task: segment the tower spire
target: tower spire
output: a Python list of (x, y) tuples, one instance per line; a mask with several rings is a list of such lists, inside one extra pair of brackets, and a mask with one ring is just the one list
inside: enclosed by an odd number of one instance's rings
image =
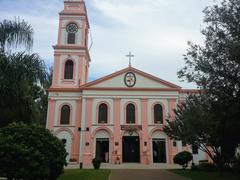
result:
[(64, 0), (64, 8), (59, 14), (60, 18), (59, 19), (58, 42), (54, 47), (54, 53), (55, 57), (54, 64), (54, 77), (52, 87), (59, 87), (63, 88), (67, 87), (73, 88), (78, 87), (88, 82), (88, 78), (89, 66), (91, 60), (88, 48), (88, 44), (89, 30), (90, 29), (88, 20), (87, 11), (85, 4), (83, 0)]

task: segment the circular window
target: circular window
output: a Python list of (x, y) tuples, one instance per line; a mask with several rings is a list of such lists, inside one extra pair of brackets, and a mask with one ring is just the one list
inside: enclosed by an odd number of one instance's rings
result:
[(130, 72), (126, 73), (126, 74), (124, 78), (125, 85), (128, 87), (133, 87), (136, 83), (136, 77), (134, 73)]
[(76, 33), (78, 31), (78, 27), (75, 23), (72, 23), (68, 24), (66, 29), (68, 33)]

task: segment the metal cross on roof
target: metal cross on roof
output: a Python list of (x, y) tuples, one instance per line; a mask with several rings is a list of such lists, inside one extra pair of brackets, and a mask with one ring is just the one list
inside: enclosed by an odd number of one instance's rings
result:
[(131, 62), (132, 58), (136, 55), (133, 55), (130, 51), (128, 55), (125, 56), (129, 58), (129, 66), (131, 66)]

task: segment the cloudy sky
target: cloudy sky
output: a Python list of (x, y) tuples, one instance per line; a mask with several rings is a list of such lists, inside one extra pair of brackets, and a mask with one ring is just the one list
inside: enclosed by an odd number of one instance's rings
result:
[[(186, 88), (194, 88), (193, 84), (182, 82), (178, 79), (176, 73), (184, 65), (183, 56), (187, 48), (187, 41), (192, 41), (199, 44), (203, 43), (203, 38), (200, 32), (203, 16), (202, 10), (207, 6), (213, 4), (213, 0), (85, 0), (87, 6), (91, 29), (92, 34), (93, 46), (90, 53), (92, 58), (90, 69), (90, 80), (98, 78), (126, 67), (128, 64), (128, 59), (124, 56), (130, 51), (136, 55), (132, 63), (134, 67)], [(53, 52), (52, 45), (56, 44), (58, 25), (58, 14), (63, 8), (63, 0), (0, 0), (0, 20), (5, 19), (12, 19), (15, 17), (19, 17), (29, 22), (34, 27), (34, 46), (33, 51), (38, 52), (49, 66), (53, 64)]]

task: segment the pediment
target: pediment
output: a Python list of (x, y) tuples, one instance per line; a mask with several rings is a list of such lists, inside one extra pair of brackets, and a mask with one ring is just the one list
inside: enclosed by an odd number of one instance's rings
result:
[[(121, 70), (109, 75), (86, 84), (81, 87), (84, 88), (121, 88), (119, 89), (126, 88), (137, 89), (142, 88), (147, 89), (145, 88), (154, 89), (167, 89), (172, 88), (177, 89), (181, 88), (181, 87), (151, 75), (139, 70), (132, 67), (129, 67), (122, 70)], [(130, 87), (127, 85), (129, 85), (126, 80), (126, 76), (128, 73), (132, 74), (136, 77), (134, 77), (135, 81), (134, 86)]]

